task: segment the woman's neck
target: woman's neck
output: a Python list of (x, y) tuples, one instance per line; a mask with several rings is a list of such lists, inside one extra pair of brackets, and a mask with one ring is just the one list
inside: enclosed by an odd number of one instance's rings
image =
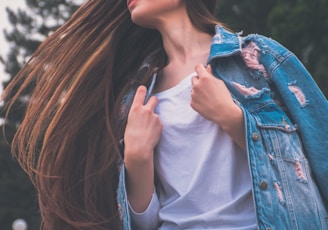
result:
[(180, 14), (180, 18), (177, 18), (173, 20), (169, 20), (161, 25), (158, 29), (162, 36), (164, 48), (168, 56), (168, 64), (173, 63), (177, 65), (185, 65), (198, 58), (208, 54), (209, 52), (212, 36), (204, 32), (197, 30), (192, 24), (187, 14)]

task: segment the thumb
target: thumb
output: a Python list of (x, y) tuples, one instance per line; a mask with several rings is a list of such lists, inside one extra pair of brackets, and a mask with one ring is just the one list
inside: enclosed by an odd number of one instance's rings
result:
[(206, 67), (207, 72), (211, 74), (212, 74), (212, 68), (210, 64), (209, 63)]
[(198, 75), (199, 78), (207, 77), (208, 73), (208, 71), (204, 65), (202, 64), (198, 64), (197, 66), (196, 64), (195, 70)]

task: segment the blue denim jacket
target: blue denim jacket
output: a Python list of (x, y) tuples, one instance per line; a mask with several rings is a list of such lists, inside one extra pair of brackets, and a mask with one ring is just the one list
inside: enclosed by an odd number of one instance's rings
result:
[[(328, 229), (328, 217), (327, 213), (328, 191), (328, 104), (325, 98), (310, 75), (294, 54), (273, 40), (263, 36), (253, 34), (243, 37), (236, 33), (231, 33), (218, 25), (211, 47), (208, 63), (211, 64), (214, 76), (224, 81), (236, 102), (244, 112), (247, 151), (252, 180), (254, 203), (257, 216), (258, 228), (262, 230), (303, 229)], [(122, 165), (118, 192), (118, 201), (125, 230), (131, 229), (125, 186), (124, 165)]]

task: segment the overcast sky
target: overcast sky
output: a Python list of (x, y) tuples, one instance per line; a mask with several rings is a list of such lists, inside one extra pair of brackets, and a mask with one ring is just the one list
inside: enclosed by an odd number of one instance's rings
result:
[[(8, 42), (7, 44), (4, 38), (3, 31), (6, 28), (10, 29), (10, 26), (7, 18), (7, 14), (5, 10), (6, 6), (16, 11), (17, 8), (22, 8), (22, 10), (25, 6), (25, 0), (0, 0), (0, 55), (5, 56), (8, 51)], [(7, 76), (4, 72), (4, 68), (2, 64), (0, 62), (0, 80), (7, 78)], [(0, 92), (1, 93), (2, 88), (2, 84), (1, 83)]]

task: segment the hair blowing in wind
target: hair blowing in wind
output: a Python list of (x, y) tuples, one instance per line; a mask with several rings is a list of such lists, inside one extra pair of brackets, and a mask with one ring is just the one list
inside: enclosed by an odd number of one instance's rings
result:
[[(8, 112), (15, 101), (19, 100), (26, 89), (33, 87), (24, 119), (21, 123), (12, 143), (12, 152), (31, 179), (36, 188), (42, 217), (41, 229), (122, 229), (116, 194), (119, 168), (122, 159), (118, 144), (123, 135), (126, 121), (125, 113), (121, 106), (121, 101), (134, 84), (147, 84), (156, 68), (164, 68), (166, 59), (159, 31), (143, 28), (132, 23), (126, 4), (126, 0), (89, 0), (79, 8), (69, 20), (42, 43), (26, 64), (5, 90), (3, 98), (11, 97), (8, 106)], [(213, 25), (218, 24), (207, 9), (214, 9), (214, 1), (186, 0), (189, 15), (193, 23), (201, 30), (213, 33)], [(141, 77), (137, 73), (146, 60), (148, 68)]]

